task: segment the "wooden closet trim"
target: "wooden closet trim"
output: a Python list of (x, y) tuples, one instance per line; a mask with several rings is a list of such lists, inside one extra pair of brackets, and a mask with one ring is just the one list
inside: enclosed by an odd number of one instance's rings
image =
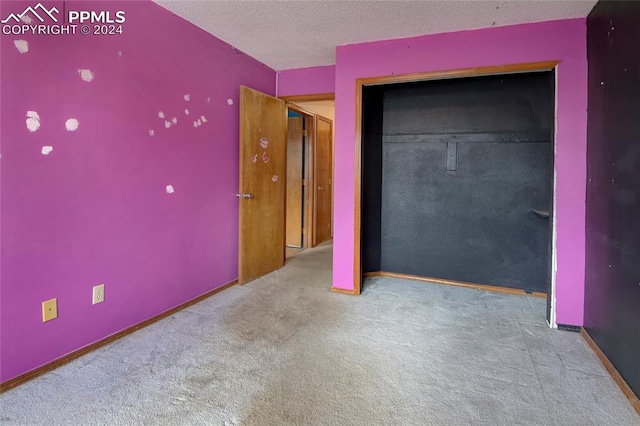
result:
[(279, 96), (279, 98), (287, 102), (309, 102), (318, 101), (335, 100), (335, 93), (325, 93), (321, 94), (300, 95), (286, 96)]

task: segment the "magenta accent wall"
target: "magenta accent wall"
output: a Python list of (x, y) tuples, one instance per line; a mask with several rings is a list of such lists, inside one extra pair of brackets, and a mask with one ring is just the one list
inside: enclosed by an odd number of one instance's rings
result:
[[(167, 310), (237, 278), (237, 249), (238, 119), (239, 85), (246, 85), (274, 95), (276, 72), (151, 2), (66, 1), (65, 9), (125, 11), (124, 35), (52, 35), (0, 36), (1, 40), (1, 206), (1, 381), (7, 380)], [(58, 297), (59, 318), (43, 324), (41, 318), (41, 301)], [(11, 12), (19, 12), (35, 2), (2, 2), (0, 12), (3, 18)], [(105, 282), (106, 302), (91, 306), (92, 286)], [(27, 111), (37, 111), (41, 128), (32, 133), (26, 126)], [(21, 38), (28, 42), (29, 52), (19, 53), (13, 42)], [(80, 121), (77, 131), (66, 131), (65, 123), (70, 117)], [(78, 69), (89, 69), (95, 76), (91, 82), (83, 81)], [(42, 3), (62, 9), (62, 1)], [(48, 155), (41, 154), (42, 146), (54, 147)], [(167, 194), (166, 185), (172, 185), (176, 192)]]
[(313, 94), (335, 93), (335, 66), (330, 66), (323, 66), (286, 70), (278, 72), (278, 96), (306, 95)]
[(557, 324), (583, 325), (585, 212), (586, 141), (587, 72), (585, 19), (565, 20), (435, 35), (405, 39), (341, 46), (337, 48), (335, 92), (336, 104), (335, 183), (334, 187), (335, 209), (333, 287), (352, 290), (354, 283), (354, 230), (355, 98), (357, 78), (413, 73), (553, 60), (562, 61), (557, 68), (557, 115), (555, 168), (557, 176), (557, 268), (556, 281)]

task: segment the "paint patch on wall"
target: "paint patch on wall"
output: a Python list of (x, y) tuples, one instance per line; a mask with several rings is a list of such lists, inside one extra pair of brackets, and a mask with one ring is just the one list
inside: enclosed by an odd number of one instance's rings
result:
[(253, 163), (257, 163), (258, 158), (258, 154), (256, 154), (250, 158), (250, 161)]
[(269, 162), (269, 158), (266, 152), (263, 152), (262, 155), (262, 160), (264, 163), (268, 163)]
[(22, 54), (28, 52), (29, 48), (28, 42), (25, 40), (15, 40), (14, 43), (15, 46), (18, 51)]
[(189, 110), (187, 109), (185, 109), (184, 112), (187, 117), (189, 114)]
[(164, 124), (166, 129), (169, 129), (171, 126), (172, 125), (170, 121), (166, 121), (166, 119)]
[(193, 127), (196, 128), (198, 127), (198, 122), (196, 121), (193, 122)]
[(209, 104), (211, 100), (210, 95), (208, 98), (207, 96), (206, 102)]
[(171, 194), (174, 193), (174, 187), (171, 185), (166, 185), (166, 192), (167, 194)]
[(165, 117), (165, 113), (164, 115), (163, 111), (159, 111), (158, 113), (158, 117), (162, 119), (166, 118)]
[(199, 119), (197, 120), (198, 126), (198, 127), (202, 125), (202, 123), (201, 119)]
[(278, 182), (279, 178), (277, 175), (273, 175), (271, 179), (274, 182)]
[(207, 121), (206, 117), (205, 116), (201, 116), (200, 121), (201, 119), (202, 123), (206, 123)]
[(91, 70), (87, 69), (78, 69), (78, 72), (83, 81), (87, 82), (91, 82), (94, 78), (94, 74)]
[(190, 101), (190, 96), (189, 94), (185, 94), (184, 96), (184, 100), (187, 102)]
[(31, 24), (33, 21), (33, 20), (30, 15), (25, 14), (19, 19), (23, 22), (27, 24)]
[(53, 147), (51, 146), (43, 146), (41, 150), (42, 155), (47, 155), (53, 151)]
[(152, 129), (150, 129), (149, 132), (149, 136), (153, 137), (155, 135), (155, 131)]
[(27, 111), (26, 116), (28, 117), (26, 120), (26, 125), (28, 129), (32, 132), (33, 132), (37, 131), (40, 127), (40, 118), (37, 112), (33, 111)]
[(178, 121), (177, 118), (178, 117), (173, 117), (172, 120), (171, 120), (174, 125), (176, 125)]
[(227, 98), (227, 103), (229, 106), (233, 105), (234, 102), (233, 101), (230, 97), (228, 100)]
[(67, 131), (75, 131), (77, 130), (79, 126), (79, 122), (78, 120), (74, 118), (69, 118), (65, 123), (65, 124)]
[(262, 137), (260, 140), (260, 147), (264, 149), (267, 149), (269, 144), (268, 139), (266, 137)]

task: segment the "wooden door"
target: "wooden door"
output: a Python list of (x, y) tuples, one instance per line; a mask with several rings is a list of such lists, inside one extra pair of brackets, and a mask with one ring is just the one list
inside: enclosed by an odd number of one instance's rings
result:
[(303, 117), (288, 117), (287, 132), (287, 180), (286, 213), (286, 245), (293, 247), (302, 247), (303, 209)]
[(315, 231), (314, 235), (315, 244), (319, 244), (331, 238), (332, 234), (332, 171), (333, 167), (332, 162), (332, 122), (322, 117), (318, 116), (316, 122), (315, 165)]
[(243, 284), (282, 267), (285, 259), (285, 209), (286, 133), (286, 109), (285, 102), (241, 85), (240, 92), (240, 119), (239, 210), (239, 283)]

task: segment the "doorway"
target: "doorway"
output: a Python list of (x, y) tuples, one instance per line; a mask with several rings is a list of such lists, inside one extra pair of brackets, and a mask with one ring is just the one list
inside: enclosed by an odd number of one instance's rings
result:
[[(295, 105), (244, 86), (240, 87), (239, 190), (236, 196), (239, 200), (238, 283), (244, 284), (282, 267), (290, 249), (295, 254), (301, 249), (318, 245), (332, 237), (333, 121)], [(322, 230), (318, 228), (318, 224), (323, 224)]]
[(360, 257), (361, 274), (386, 274), (500, 289), (510, 292), (531, 293), (551, 299), (552, 276), (554, 101), (555, 92), (553, 71), (519, 74), (509, 74), (362, 86), (362, 101)]
[(287, 133), (287, 159), (286, 248), (287, 258), (292, 257), (304, 249), (316, 246), (332, 238), (333, 222), (333, 124), (335, 108), (333, 99), (287, 103), (288, 128)]
[(286, 235), (287, 257), (296, 252), (295, 250), (304, 248), (305, 224), (305, 198), (306, 194), (305, 185), (308, 163), (306, 159), (308, 129), (311, 123), (310, 117), (303, 113), (288, 108), (287, 127), (287, 184), (286, 207)]

